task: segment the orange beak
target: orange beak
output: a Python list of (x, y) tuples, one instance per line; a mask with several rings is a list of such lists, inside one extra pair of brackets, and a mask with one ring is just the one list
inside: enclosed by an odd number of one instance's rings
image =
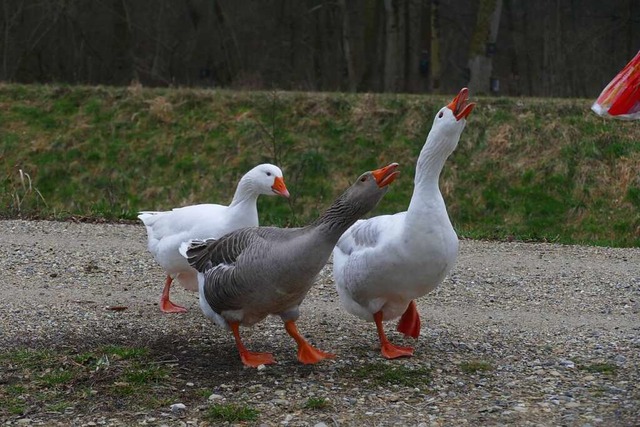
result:
[(274, 183), (271, 188), (272, 188), (273, 192), (286, 198), (289, 198), (290, 194), (286, 186), (282, 177), (275, 177)]
[(475, 103), (468, 103), (468, 88), (462, 88), (459, 93), (447, 106), (451, 110), (458, 121), (462, 118), (466, 119), (476, 105)]
[(393, 182), (399, 173), (396, 169), (398, 168), (398, 163), (393, 163), (382, 168), (372, 171), (372, 175), (373, 175), (379, 188), (382, 188)]

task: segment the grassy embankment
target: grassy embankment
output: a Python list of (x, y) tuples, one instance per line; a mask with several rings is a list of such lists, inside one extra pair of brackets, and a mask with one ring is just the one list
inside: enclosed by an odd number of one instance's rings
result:
[[(134, 219), (138, 210), (163, 209), (201, 202), (229, 203), (239, 176), (258, 163), (268, 161), (282, 165), (292, 198), (289, 202), (273, 197), (259, 199), (262, 224), (299, 225), (311, 220), (362, 172), (395, 161), (400, 162), (402, 174), (377, 208), (375, 214), (405, 210), (411, 196), (416, 157), (431, 126), (434, 114), (451, 96), (437, 96), (210, 91), (206, 90), (5, 85), (0, 85), (1, 217), (18, 217)], [(448, 159), (440, 184), (454, 225), (462, 237), (535, 240), (617, 246), (640, 246), (640, 123), (605, 120), (590, 112), (590, 100), (479, 98), (455, 153)]]

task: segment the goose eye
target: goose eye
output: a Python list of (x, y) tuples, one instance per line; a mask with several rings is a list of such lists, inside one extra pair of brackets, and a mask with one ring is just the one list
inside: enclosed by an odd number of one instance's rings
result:
[(367, 179), (367, 177), (365, 176), (360, 179), (361, 182), (365, 182)]
[(441, 118), (443, 117), (443, 112), (441, 112), (443, 111), (439, 112), (438, 117)]
[(266, 172), (267, 177), (268, 176), (271, 176), (273, 174), (270, 172)]

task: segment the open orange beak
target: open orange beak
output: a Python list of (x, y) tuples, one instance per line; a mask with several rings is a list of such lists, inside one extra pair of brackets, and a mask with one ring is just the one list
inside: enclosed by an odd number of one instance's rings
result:
[(272, 188), (273, 192), (286, 198), (289, 198), (290, 194), (286, 186), (282, 177), (275, 177), (274, 183), (271, 188)]
[(468, 88), (462, 88), (458, 94), (447, 106), (451, 110), (458, 121), (462, 118), (466, 119), (476, 105), (475, 103), (468, 103)]
[(382, 168), (372, 171), (372, 175), (373, 175), (379, 188), (383, 188), (395, 180), (399, 173), (399, 172), (395, 170), (399, 167), (398, 163), (393, 163)]

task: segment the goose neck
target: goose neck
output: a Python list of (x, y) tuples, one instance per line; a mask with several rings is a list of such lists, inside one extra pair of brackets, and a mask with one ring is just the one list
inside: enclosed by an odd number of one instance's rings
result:
[(416, 191), (434, 191), (438, 190), (438, 186), (439, 178), (449, 153), (445, 150), (436, 146), (430, 145), (425, 145), (418, 159), (416, 167), (415, 184)]
[(359, 214), (354, 207), (344, 202), (344, 198), (340, 197), (315, 221), (310, 226), (317, 229), (320, 233), (329, 237), (329, 239), (335, 239), (336, 242), (343, 233), (352, 225), (356, 222), (360, 215)]
[(247, 204), (247, 203), (252, 204), (250, 203), (256, 204), (258, 196), (258, 194), (254, 187), (253, 181), (247, 178), (248, 177), (243, 177), (238, 184), (231, 203), (230, 202), (230, 207)]

